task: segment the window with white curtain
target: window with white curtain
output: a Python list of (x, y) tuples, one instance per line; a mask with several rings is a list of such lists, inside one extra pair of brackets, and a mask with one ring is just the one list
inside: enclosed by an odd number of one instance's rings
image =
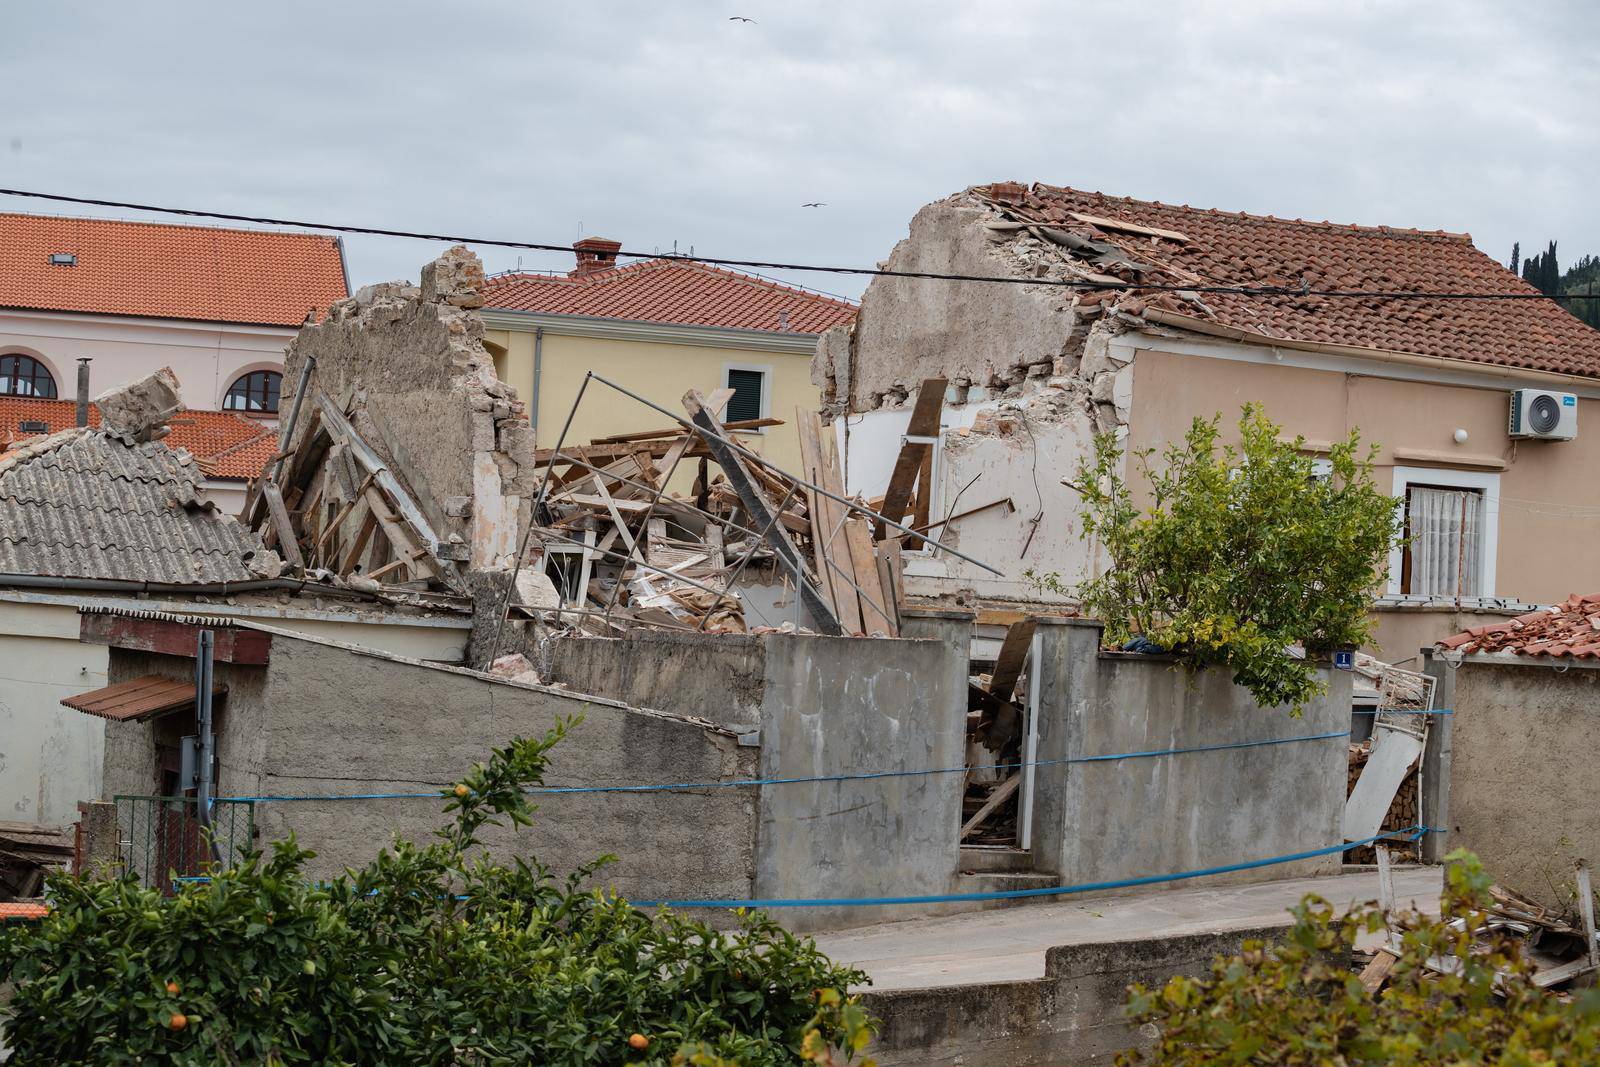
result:
[(1401, 593), (1437, 597), (1476, 597), (1486, 595), (1483, 579), (1485, 505), (1482, 489), (1416, 484), (1406, 486), (1406, 535), (1408, 539), (1402, 562)]

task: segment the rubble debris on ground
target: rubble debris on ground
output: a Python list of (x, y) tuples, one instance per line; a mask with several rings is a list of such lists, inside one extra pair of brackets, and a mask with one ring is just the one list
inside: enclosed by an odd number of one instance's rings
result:
[[(1600, 942), (1596, 936), (1595, 907), (1591, 871), (1585, 860), (1575, 864), (1575, 892), (1570, 910), (1558, 912), (1540, 905), (1500, 885), (1489, 886), (1490, 905), (1483, 914), (1483, 921), (1471, 931), (1473, 944), (1486, 951), (1491, 941), (1508, 938), (1516, 941), (1524, 958), (1533, 965), (1532, 984), (1566, 998), (1565, 989), (1576, 984), (1592, 985), (1600, 971)], [(1396, 914), (1392, 867), (1388, 847), (1378, 846), (1375, 851), (1379, 869), (1379, 905), (1386, 917), (1385, 943), (1371, 952), (1355, 952), (1353, 962), (1367, 991), (1377, 996), (1400, 956), (1405, 919)], [(1442, 974), (1458, 973), (1462, 965), (1461, 959), (1448, 954), (1426, 960), (1428, 970)], [(1458, 932), (1466, 930), (1467, 919), (1461, 916), (1449, 925)]]
[(69, 867), (73, 861), (74, 843), (71, 829), (12, 822), (0, 822), (0, 901), (18, 901), (35, 899), (41, 896), (45, 878), (49, 873)]

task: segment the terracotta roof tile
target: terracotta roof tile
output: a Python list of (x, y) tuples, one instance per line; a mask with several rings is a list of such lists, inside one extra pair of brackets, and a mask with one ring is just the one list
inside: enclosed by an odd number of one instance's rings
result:
[(579, 315), (669, 324), (797, 333), (820, 333), (830, 327), (852, 321), (858, 309), (853, 304), (732, 271), (686, 261), (649, 260), (615, 269), (593, 271), (580, 277), (515, 274), (490, 278), (486, 292), (488, 308), (562, 315)]
[[(1438, 291), (1480, 293), (1533, 293), (1538, 291), (1473, 246), (1469, 235), (1378, 226), (1343, 225), (1182, 207), (1038, 184), (1010, 203), (1011, 188), (991, 200), (1019, 221), (1048, 221), (1115, 249), (1152, 270), (1140, 273), (1097, 265), (1096, 271), (1164, 284), (1289, 286), (1364, 291)], [(1552, 302), (1543, 300), (1385, 300), (1376, 298), (1264, 297), (1205, 293), (1198, 304), (1184, 300), (1186, 315), (1270, 338), (1351, 346), (1600, 378), (1600, 334)], [(1177, 232), (1188, 239), (1183, 242), (1081, 222), (1076, 215)], [(982, 197), (992, 188), (985, 186), (970, 190)]]
[(1465, 654), (1502, 654), (1533, 657), (1568, 658), (1600, 658), (1600, 611), (1595, 610), (1600, 601), (1600, 594), (1585, 596), (1574, 594), (1561, 604), (1499, 623), (1475, 628), (1436, 642), (1436, 647)]
[[(320, 315), (335, 301), (348, 296), (340, 247), (336, 238), (314, 234), (258, 231), (97, 219), (0, 213), (0, 305), (5, 307), (298, 327), (309, 312)], [(76, 256), (75, 265), (51, 265), (50, 256), (63, 253)]]
[[(171, 434), (162, 440), (165, 445), (191, 453), (209, 478), (247, 481), (255, 478), (278, 449), (278, 433), (254, 420), (232, 412), (181, 410), (170, 419)], [(75, 426), (76, 406), (74, 401), (0, 396), (0, 454), (31, 437), (58, 432)], [(100, 411), (91, 403), (88, 422), (93, 429), (100, 425)], [(24, 423), (44, 425), (45, 430), (22, 429)]]

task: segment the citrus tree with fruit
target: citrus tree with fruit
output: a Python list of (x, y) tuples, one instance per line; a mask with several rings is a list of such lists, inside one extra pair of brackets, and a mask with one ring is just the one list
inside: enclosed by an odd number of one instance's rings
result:
[(849, 990), (866, 976), (828, 961), (809, 939), (794, 936), (761, 913), (740, 913), (732, 932), (665, 910), (650, 914), (584, 884), (607, 857), (561, 881), (538, 862), (495, 863), (478, 845), (483, 826), (530, 823), (529, 788), (542, 783), (547, 753), (571, 725), (565, 722), (542, 739), (516, 739), (441, 793), (449, 822), (425, 845), (398, 840), (365, 867), (328, 884), (313, 884), (304, 870), (312, 854), (289, 839), (168, 894), (136, 882), (55, 876), (49, 883), (50, 909), (43, 921), (0, 929), (0, 980), (15, 987), (2, 1015), (13, 1064), (94, 1065), (490, 1065), (840, 1065), (857, 1061), (872, 1024)]

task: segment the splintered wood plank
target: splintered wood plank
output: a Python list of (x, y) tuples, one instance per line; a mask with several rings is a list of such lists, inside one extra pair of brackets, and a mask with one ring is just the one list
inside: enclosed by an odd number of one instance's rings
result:
[(1377, 993), (1389, 976), (1398, 960), (1398, 956), (1387, 949), (1379, 949), (1360, 975), (1360, 982), (1369, 995)]
[[(921, 383), (906, 432), (907, 439), (902, 444), (885, 493), (881, 514), (896, 522), (903, 522), (907, 512), (913, 486), (922, 467), (925, 455), (930, 453), (932, 447), (925, 442), (908, 439), (935, 437), (939, 431), (940, 414), (947, 383), (944, 378), (930, 378)], [(879, 520), (875, 533), (876, 538), (883, 539), (888, 527)]]
[(918, 471), (913, 509), (914, 527), (919, 528), (929, 525), (932, 496), (932, 487), (934, 456), (934, 450), (930, 447), (924, 450), (922, 461)]
[[(827, 557), (823, 549), (826, 533), (826, 498), (808, 488), (802, 488), (801, 492), (805, 505), (815, 564), (822, 593), (834, 607), (835, 614), (843, 621), (844, 616), (836, 586), (842, 584), (827, 563)], [(796, 426), (800, 445), (802, 477), (808, 482), (822, 485), (821, 439), (822, 435), (820, 414), (796, 406)]]
[(1029, 617), (1012, 624), (1008, 629), (995, 665), (988, 688), (991, 694), (1003, 700), (1009, 700), (1016, 686), (1037, 625), (1037, 619)]
[[(862, 625), (871, 609), (864, 609), (855, 587), (841, 579), (847, 577), (855, 583), (854, 566), (847, 545), (844, 524), (851, 512), (845, 505), (829, 496), (818, 494), (817, 503), (823, 518), (823, 535), (818, 541), (818, 550), (836, 579), (834, 586), (839, 620), (846, 632), (858, 634), (867, 632)], [(825, 431), (819, 439), (820, 466), (817, 477), (811, 481), (832, 493), (843, 497), (843, 484), (832, 434)]]
[(359, 505), (365, 507), (357, 533), (352, 543), (343, 556), (337, 570), (342, 575), (349, 575), (360, 561), (378, 524), (378, 519), (367, 504), (364, 499), (357, 501)]
[(893, 601), (884, 591), (873, 551), (870, 520), (864, 517), (852, 517), (846, 521), (845, 537), (862, 605), (863, 633), (885, 632), (892, 637), (898, 636), (898, 620)]
[(263, 493), (273, 530), (285, 559), (292, 567), (303, 570), (305, 565), (295, 535), (292, 523), (279, 488), (274, 482), (266, 481), (263, 487)]
[(994, 789), (981, 808), (961, 826), (959, 840), (964, 840), (980, 826), (1014, 794), (1020, 785), (1022, 778), (1021, 773), (1014, 773), (1000, 785)]

